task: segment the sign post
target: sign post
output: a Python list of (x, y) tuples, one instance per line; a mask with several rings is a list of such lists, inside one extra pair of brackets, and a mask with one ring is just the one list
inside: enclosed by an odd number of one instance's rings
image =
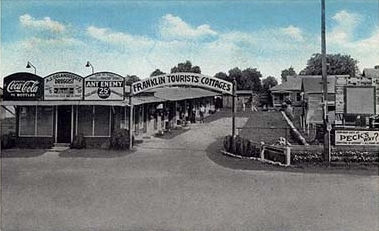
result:
[(232, 88), (233, 86), (232, 101), (233, 99), (232, 104), (232, 137), (234, 138), (236, 135), (236, 127), (235, 122), (236, 106), (236, 80), (234, 77), (233, 81), (233, 85)]
[(129, 149), (130, 151), (133, 147), (133, 117), (134, 119), (133, 110), (134, 110), (132, 100), (132, 85), (130, 85), (129, 100), (129, 107), (130, 111), (129, 116)]

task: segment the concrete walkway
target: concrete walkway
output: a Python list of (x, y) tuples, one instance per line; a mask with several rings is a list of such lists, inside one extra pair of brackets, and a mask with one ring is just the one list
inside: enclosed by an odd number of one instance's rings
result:
[[(62, 153), (58, 155), (40, 155), (30, 158), (2, 158), (2, 230), (128, 230), (132, 231), (153, 230), (175, 231), (182, 230), (274, 230), (278, 231), (293, 230), (337, 230), (346, 231), (365, 230), (372, 231), (379, 230), (379, 222), (377, 218), (379, 211), (379, 176), (365, 176), (258, 171), (246, 171), (224, 168), (208, 158), (208, 147), (225, 134), (230, 133), (230, 119), (221, 118), (209, 123), (195, 125), (188, 131), (180, 134), (171, 139), (153, 138), (139, 145), (136, 152), (121, 154), (112, 158), (106, 158), (107, 153), (92, 158), (67, 156)], [(238, 122), (241, 127), (247, 118), (238, 118)]]

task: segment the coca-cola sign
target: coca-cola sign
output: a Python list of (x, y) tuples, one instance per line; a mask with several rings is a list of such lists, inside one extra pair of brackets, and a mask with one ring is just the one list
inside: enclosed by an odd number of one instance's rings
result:
[(4, 100), (38, 100), (42, 99), (43, 91), (43, 79), (36, 75), (29, 73), (15, 73), (4, 78)]

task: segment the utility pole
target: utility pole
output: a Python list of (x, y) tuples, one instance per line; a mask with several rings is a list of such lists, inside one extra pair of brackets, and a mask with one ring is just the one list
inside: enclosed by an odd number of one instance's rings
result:
[(232, 104), (232, 137), (234, 138), (236, 135), (236, 125), (235, 121), (236, 122), (235, 118), (236, 110), (236, 92), (237, 86), (235, 76), (233, 80), (233, 81)]
[(327, 101), (328, 91), (327, 73), (326, 54), (326, 40), (325, 19), (325, 0), (321, 0), (321, 47), (322, 67), (322, 72), (323, 94), (323, 113), (324, 135), (324, 161), (328, 162), (329, 163), (331, 158), (330, 153), (330, 127), (328, 117), (328, 104), (327, 106), (328, 100)]
[(129, 150), (132, 150), (133, 148), (133, 128), (134, 120), (133, 122), (134, 117), (133, 112), (134, 109), (132, 99), (132, 83), (130, 83), (129, 99)]

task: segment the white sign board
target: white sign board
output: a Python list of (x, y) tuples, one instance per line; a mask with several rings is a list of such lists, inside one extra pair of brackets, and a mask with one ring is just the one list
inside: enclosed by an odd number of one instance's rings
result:
[(217, 78), (194, 73), (171, 73), (173, 74), (168, 74), (152, 77), (136, 82), (132, 84), (132, 94), (136, 94), (152, 89), (160, 87), (169, 86), (191, 86), (207, 88), (213, 90), (231, 95), (233, 91), (233, 83)]
[(44, 100), (81, 100), (83, 96), (83, 78), (80, 76), (73, 73), (65, 72), (60, 72), (49, 75), (44, 79)]
[(119, 75), (113, 73), (107, 72), (98, 72), (100, 73), (95, 73), (85, 78), (84, 96), (84, 100), (124, 100), (124, 90), (125, 82), (123, 77)]
[(335, 133), (335, 145), (379, 145), (379, 131), (374, 131), (354, 130), (336, 130)]

